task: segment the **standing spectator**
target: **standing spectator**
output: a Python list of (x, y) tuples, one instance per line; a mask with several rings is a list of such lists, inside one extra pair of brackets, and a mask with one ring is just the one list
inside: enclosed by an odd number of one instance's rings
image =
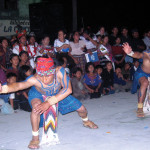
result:
[(9, 68), (10, 63), (9, 59), (10, 61), (10, 56), (12, 53), (12, 52), (8, 46), (8, 39), (4, 38), (3, 37), (0, 43), (0, 64), (1, 68), (5, 71), (7, 71), (8, 66)]
[(53, 58), (55, 58), (54, 49), (50, 44), (50, 37), (48, 35), (44, 35), (42, 39), (42, 44), (39, 44), (37, 48), (37, 56), (47, 56)]
[(118, 67), (122, 68), (124, 66), (125, 62), (124, 60), (126, 55), (123, 50), (123, 48), (121, 42), (121, 38), (119, 37), (117, 37), (115, 41), (115, 43), (112, 47), (112, 52), (115, 62), (115, 67), (117, 68)]
[(140, 39), (138, 30), (137, 29), (133, 29), (132, 32), (132, 47), (133, 51), (137, 52), (141, 52), (140, 53), (144, 51), (146, 48), (146, 46), (142, 39)]
[(55, 39), (54, 44), (54, 48), (56, 55), (57, 60), (58, 60), (62, 57), (66, 57), (67, 59), (68, 64), (69, 62), (70, 69), (69, 67), (71, 74), (73, 69), (76, 65), (74, 61), (74, 58), (72, 57), (71, 52), (72, 49), (71, 49), (69, 41), (65, 38), (66, 36), (66, 32), (63, 30), (59, 30), (58, 33), (58, 37), (59, 38)]
[(22, 33), (19, 33), (17, 37), (19, 41), (19, 42), (15, 47), (14, 45), (13, 52), (13, 53), (17, 54), (18, 56), (20, 52), (23, 51), (28, 51), (27, 44), (26, 34), (24, 32), (20, 32)]
[(102, 74), (103, 88), (103, 93), (104, 95), (109, 94), (114, 94), (115, 93), (113, 85), (114, 85), (114, 73), (113, 69), (112, 64), (111, 62), (107, 62), (106, 64), (106, 68), (103, 70)]
[(116, 44), (116, 39), (118, 36), (118, 34), (119, 30), (117, 26), (114, 26), (111, 31), (112, 31), (111, 35), (109, 37), (109, 44), (112, 46)]
[[(102, 43), (99, 47), (98, 51), (98, 55), (100, 60), (100, 65), (104, 68), (106, 64), (106, 62), (111, 61), (113, 64), (114, 60), (112, 53), (111, 45), (109, 43), (109, 38), (106, 34), (106, 36), (103, 36), (102, 39)], [(107, 52), (103, 53), (103, 51), (104, 50)]]
[(91, 100), (93, 98), (99, 98), (101, 95), (100, 90), (101, 92), (101, 82), (102, 82), (98, 74), (94, 72), (94, 66), (92, 62), (90, 62), (86, 64), (86, 73), (83, 78), (84, 84), (84, 85), (88, 91), (90, 95)]
[(27, 48), (28, 46), (28, 52), (29, 56), (30, 64), (34, 70), (35, 67), (35, 63), (34, 62), (36, 57), (38, 44), (36, 41), (35, 36), (34, 34), (30, 34), (29, 37), (28, 44)]
[(98, 45), (97, 40), (97, 38), (95, 34), (94, 34), (89, 30), (84, 30), (83, 32), (83, 36), (80, 36), (80, 40), (81, 39), (85, 41), (86, 49), (87, 47), (87, 52), (91, 53), (91, 52), (95, 51)]
[(85, 71), (85, 65), (86, 61), (85, 56), (86, 47), (85, 42), (84, 40), (80, 40), (80, 37), (79, 32), (75, 31), (73, 34), (73, 41), (70, 42), (70, 46), (72, 50), (71, 52), (71, 56), (72, 55), (77, 67), (80, 67), (82, 70), (84, 75)]
[(129, 37), (128, 28), (126, 27), (122, 27), (121, 32), (121, 38), (122, 44), (126, 42), (128, 42), (131, 46), (132, 44), (132, 40), (130, 36)]
[(107, 35), (106, 30), (105, 32), (105, 27), (104, 26), (100, 26), (99, 29), (99, 30), (96, 34), (96, 35), (100, 35), (103, 36)]
[(144, 42), (146, 46), (146, 50), (149, 50), (150, 48), (150, 29), (148, 30), (147, 30), (144, 38), (143, 39)]
[[(130, 43), (128, 44), (131, 45), (132, 48), (132, 40), (128, 33), (128, 28), (126, 27), (122, 27), (121, 32), (121, 38), (122, 44), (126, 42)], [(125, 62), (129, 62), (132, 63), (133, 62), (133, 58), (127, 55), (126, 54), (125, 61)]]

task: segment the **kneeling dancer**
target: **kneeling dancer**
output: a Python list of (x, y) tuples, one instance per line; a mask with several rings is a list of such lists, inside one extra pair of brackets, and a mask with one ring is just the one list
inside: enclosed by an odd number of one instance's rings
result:
[(40, 148), (39, 147), (39, 131), (40, 115), (43, 114), (44, 118), (43, 131), (44, 135), (42, 135), (42, 143), (46, 144), (44, 143), (52, 142), (53, 138), (57, 141), (58, 140), (56, 131), (57, 123), (57, 107), (61, 114), (66, 114), (73, 111), (77, 111), (79, 115), (82, 119), (84, 127), (88, 127), (94, 129), (98, 128), (98, 126), (88, 119), (87, 112), (86, 108), (82, 105), (82, 103), (71, 95), (72, 91), (71, 83), (69, 77), (67, 76), (65, 71), (63, 67), (56, 67), (54, 66), (54, 62), (52, 58), (44, 58), (40, 57), (37, 61), (36, 70), (36, 74), (29, 77), (23, 82), (14, 83), (9, 85), (0, 86), (0, 93), (8, 93), (17, 91), (25, 89), (31, 87), (28, 97), (29, 97), (29, 102), (32, 108), (31, 116), (32, 134), (32, 139), (29, 144), (28, 147), (32, 149)]

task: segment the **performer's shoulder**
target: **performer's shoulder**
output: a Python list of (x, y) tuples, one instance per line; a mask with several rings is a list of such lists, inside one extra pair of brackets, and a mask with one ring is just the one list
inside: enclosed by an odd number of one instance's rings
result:
[(56, 67), (56, 73), (57, 75), (62, 74), (66, 73), (65, 72), (65, 68), (61, 66), (57, 66), (59, 67)]
[(36, 75), (29, 75), (31, 76), (27, 77), (25, 81), (34, 83), (34, 82), (38, 81), (36, 79)]

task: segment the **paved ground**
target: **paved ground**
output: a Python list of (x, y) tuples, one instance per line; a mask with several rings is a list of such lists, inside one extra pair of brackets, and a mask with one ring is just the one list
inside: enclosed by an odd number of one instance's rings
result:
[[(150, 115), (142, 119), (137, 118), (135, 113), (137, 104), (137, 94), (133, 95), (129, 93), (117, 93), (113, 95), (104, 96), (98, 99), (95, 99), (83, 101), (83, 105), (84, 104), (88, 110), (89, 118), (96, 123), (100, 128), (95, 130), (84, 128), (81, 121), (76, 112), (71, 113), (64, 116), (59, 114), (58, 125), (58, 133), (60, 141), (60, 144), (53, 146), (42, 148), (39, 149), (44, 150), (97, 150), (147, 150), (149, 146), (150, 136)], [(26, 112), (22, 111), (17, 111), (19, 112), (12, 115), (4, 115), (0, 114), (0, 150), (28, 150), (27, 145), (31, 139), (31, 135), (30, 114)]]

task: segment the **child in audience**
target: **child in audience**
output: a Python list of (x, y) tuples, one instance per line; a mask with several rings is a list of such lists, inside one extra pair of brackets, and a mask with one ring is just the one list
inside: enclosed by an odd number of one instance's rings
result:
[[(5, 114), (10, 114), (14, 112), (14, 105), (15, 93), (10, 93), (8, 94), (0, 94), (0, 98), (2, 102), (3, 100), (3, 104), (1, 108), (1, 112)], [(7, 77), (7, 82), (2, 85), (8, 85), (16, 82), (17, 76), (15, 73), (11, 72), (7, 74), (6, 79)], [(11, 107), (9, 106), (11, 105)], [(9, 104), (10, 102), (10, 105)]]
[(18, 80), (18, 72), (19, 74), (18, 70), (19, 60), (19, 56), (18, 55), (13, 53), (12, 55), (11, 53), (10, 59), (11, 67), (8, 68), (6, 74), (9, 74), (7, 73), (12, 72), (16, 74), (17, 76), (17, 82)]
[[(31, 108), (28, 102), (28, 95), (29, 89), (26, 89), (21, 91), (20, 90), (18, 98), (20, 102), (19, 101), (20, 109), (21, 109), (25, 111), (31, 112)], [(26, 65), (24, 65), (20, 67), (19, 72), (19, 81), (23, 81), (32, 74), (32, 72), (30, 66)]]
[(118, 67), (118, 68), (115, 69), (114, 76), (114, 88), (115, 92), (126, 91), (130, 90), (131, 86), (130, 82), (126, 82), (123, 77), (121, 70), (122, 69)]
[(20, 62), (19, 63), (19, 67), (23, 66), (24, 65), (30, 65), (29, 58), (29, 54), (25, 51), (21, 51), (19, 54)]
[(131, 66), (130, 73), (130, 80), (132, 80), (133, 82), (134, 76), (134, 75), (140, 64), (138, 59), (133, 59), (133, 65)]
[(73, 96), (78, 99), (80, 100), (88, 98), (88, 90), (86, 90), (82, 81), (82, 72), (81, 68), (77, 67), (74, 72), (74, 76), (71, 81), (73, 90)]
[(112, 64), (111, 62), (107, 62), (106, 64), (106, 68), (103, 70), (102, 74), (103, 88), (103, 93), (104, 95), (109, 94), (114, 94), (115, 92), (113, 85), (114, 83), (114, 74)]
[(97, 73), (98, 74), (101, 79), (102, 77), (101, 76), (103, 69), (101, 65), (97, 65), (95, 68)]
[(83, 79), (84, 85), (88, 91), (90, 95), (91, 100), (93, 98), (97, 98), (101, 96), (100, 90), (101, 86), (101, 83), (102, 81), (97, 73), (95, 73), (94, 68), (95, 70), (94, 65), (92, 62), (88, 62), (90, 63), (87, 63), (85, 69), (86, 67), (85, 71), (86, 69), (86, 74), (85, 74)]

